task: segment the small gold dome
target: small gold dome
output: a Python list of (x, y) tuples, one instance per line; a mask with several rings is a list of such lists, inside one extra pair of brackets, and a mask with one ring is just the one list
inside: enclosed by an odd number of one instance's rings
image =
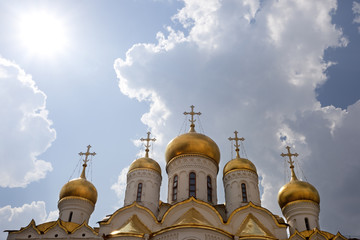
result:
[(157, 172), (161, 175), (161, 168), (158, 163), (154, 160), (150, 158), (146, 157), (145, 157), (135, 160), (130, 166), (128, 172), (130, 172), (136, 169), (148, 169), (153, 170)]
[(224, 167), (223, 172), (223, 176), (224, 176), (232, 171), (237, 170), (248, 170), (253, 172), (257, 174), (257, 170), (254, 164), (249, 160), (244, 158), (236, 157), (237, 158), (233, 159), (227, 163)]
[(88, 181), (84, 178), (81, 177), (76, 179), (71, 180), (63, 186), (60, 192), (59, 197), (59, 201), (67, 197), (78, 197), (86, 199), (90, 201), (95, 205), (97, 200), (97, 191), (95, 187), (92, 183)]
[(278, 203), (281, 209), (289, 203), (300, 200), (309, 200), (314, 202), (318, 204), (320, 203), (320, 197), (318, 192), (314, 186), (307, 182), (298, 180), (294, 174), (295, 178), (293, 177), (290, 182), (284, 185), (280, 190), (278, 194)]
[(219, 165), (220, 159), (220, 152), (218, 147), (216, 143), (210, 138), (203, 134), (192, 131), (189, 132), (181, 135), (177, 137), (170, 141), (170, 142), (167, 146), (165, 153), (165, 159), (167, 164), (175, 157), (182, 155), (191, 154), (196, 154), (211, 158)]

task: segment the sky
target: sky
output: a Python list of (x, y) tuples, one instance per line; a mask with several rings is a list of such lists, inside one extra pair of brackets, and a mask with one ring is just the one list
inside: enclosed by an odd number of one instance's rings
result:
[(157, 140), (151, 148), (150, 157), (158, 161), (162, 168), (161, 200), (167, 202), (167, 179), (164, 156), (167, 142), (188, 130), (187, 118), (181, 113), (190, 110), (190, 104), (202, 113), (196, 124), (196, 130), (212, 138), (219, 146), (221, 153), (220, 168), (217, 181), (218, 203), (224, 203), (222, 180), (222, 167), (234, 157), (234, 150), (228, 139), (236, 129), (244, 140), (246, 155), (256, 166), (258, 171), (262, 205), (275, 214), (282, 215), (276, 199), (278, 191), (289, 179), (289, 167), (280, 155), (288, 145), (298, 154), (295, 167), (298, 177), (309, 182), (317, 188), (321, 197), (320, 228), (334, 234), (339, 231), (346, 236), (360, 237), (358, 222), (360, 218), (359, 155), (360, 121), (360, 1), (356, 0), (286, 0), (225, 0), (160, 0), (88, 1), (0, 0), (0, 218), (0, 238), (5, 240), (6, 234), (1, 231), (27, 226), (33, 218), (37, 224), (58, 219), (57, 203), (61, 187), (69, 180), (80, 175), (80, 152), (85, 152), (88, 144), (95, 153), (86, 176), (98, 189), (98, 201), (89, 223), (93, 228), (104, 217), (123, 206), (127, 169), (132, 161), (144, 155), (144, 148), (139, 141), (149, 130)]

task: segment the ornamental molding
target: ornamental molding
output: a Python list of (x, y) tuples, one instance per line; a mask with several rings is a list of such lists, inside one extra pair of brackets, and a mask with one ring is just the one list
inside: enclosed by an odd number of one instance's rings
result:
[(174, 172), (178, 172), (182, 170), (186, 170), (190, 168), (196, 170), (200, 169), (210, 173), (216, 176), (218, 171), (218, 167), (217, 166), (213, 161), (209, 161), (209, 159), (197, 156), (186, 156), (179, 158), (175, 161), (169, 163), (167, 167), (167, 171), (169, 176), (173, 174)]
[(225, 183), (225, 181), (229, 181), (234, 179), (243, 178), (250, 178), (254, 180), (254, 181), (258, 181), (258, 175), (253, 172), (249, 170), (245, 170), (245, 169), (243, 170), (238, 170), (230, 172), (225, 175), (223, 179)]

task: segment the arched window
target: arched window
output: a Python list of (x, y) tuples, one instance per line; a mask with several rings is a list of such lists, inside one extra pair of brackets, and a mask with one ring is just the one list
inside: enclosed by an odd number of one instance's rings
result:
[(310, 230), (309, 222), (308, 218), (305, 218), (305, 225), (307, 230)]
[(69, 215), (68, 223), (69, 222), (71, 222), (73, 214), (72, 210)]
[(189, 197), (194, 196), (192, 197), (196, 197), (196, 174), (193, 172), (192, 171), (189, 175)]
[(173, 189), (172, 200), (175, 201), (177, 200), (178, 182), (178, 177), (179, 176), (175, 175), (173, 181)]
[(207, 176), (207, 198), (208, 202), (212, 202), (212, 186), (211, 177), (209, 176)]
[(245, 183), (243, 183), (241, 184), (242, 196), (242, 202), (248, 202), (247, 197), (246, 187)]
[(136, 201), (139, 201), (137, 202), (141, 201), (142, 189), (142, 183), (139, 183), (138, 186), (137, 192), (137, 196)]

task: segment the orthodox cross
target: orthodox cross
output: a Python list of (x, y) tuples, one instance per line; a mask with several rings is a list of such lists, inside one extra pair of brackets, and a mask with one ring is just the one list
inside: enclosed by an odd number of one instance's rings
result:
[(154, 138), (151, 139), (150, 136), (151, 133), (149, 132), (147, 132), (147, 137), (146, 139), (142, 138), (139, 140), (148, 142), (144, 145), (146, 147), (145, 151), (146, 151), (145, 157), (148, 158), (148, 154), (150, 145), (150, 141), (154, 141), (155, 143), (156, 139)]
[(236, 147), (235, 152), (236, 150), (236, 157), (239, 158), (240, 158), (239, 149), (240, 146), (239, 141), (244, 141), (245, 139), (243, 137), (239, 138), (237, 134), (239, 133), (237, 131), (233, 132), (235, 133), (235, 138), (229, 137), (228, 140), (233, 141), (231, 140), (235, 140), (235, 142), (234, 146)]
[(88, 145), (87, 147), (87, 151), (86, 153), (80, 152), (79, 155), (81, 156), (85, 155), (85, 159), (82, 161), (84, 162), (83, 166), (83, 170), (80, 177), (82, 178), (86, 178), (85, 175), (85, 169), (87, 166), (87, 162), (89, 161), (88, 156), (91, 155), (91, 156), (95, 156), (96, 154), (95, 152), (91, 153), (90, 152), (91, 145)]
[(193, 105), (189, 106), (191, 107), (191, 112), (184, 112), (184, 115), (191, 115), (191, 119), (189, 120), (191, 123), (190, 128), (190, 132), (194, 132), (195, 130), (194, 131), (195, 124), (194, 124), (196, 120), (194, 119), (194, 115), (201, 115), (201, 112), (194, 112), (194, 107)]
[(288, 146), (286, 146), (286, 150), (287, 148), (288, 153), (284, 154), (285, 153), (281, 153), (282, 158), (283, 157), (287, 157), (289, 158), (288, 162), (290, 165), (291, 172), (292, 178), (296, 180), (297, 178), (294, 171), (294, 164), (293, 166), (294, 161), (292, 160), (292, 156), (298, 157), (297, 156), (300, 154), (296, 153), (291, 153), (290, 151), (290, 147)]

